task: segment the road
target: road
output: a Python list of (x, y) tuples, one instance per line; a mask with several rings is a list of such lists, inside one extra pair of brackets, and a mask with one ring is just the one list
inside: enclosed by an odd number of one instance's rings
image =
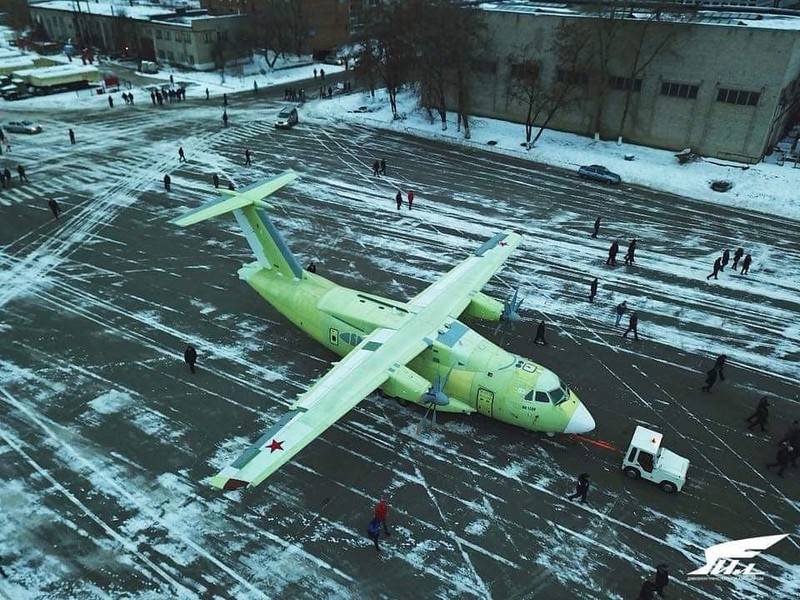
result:
[[(632, 598), (660, 561), (671, 564), (670, 598), (796, 598), (799, 472), (790, 468), (786, 480), (764, 469), (783, 430), (798, 416), (800, 223), (627, 186), (611, 188), (578, 181), (574, 174), (487, 151), (313, 117), (313, 103), (300, 109), (301, 124), (292, 131), (274, 131), (271, 122), (283, 102), (263, 92), (231, 99), (231, 126), (223, 129), (218, 101), (192, 101), (154, 108), (144, 102), (93, 112), (25, 111), (46, 127), (40, 136), (16, 136), (13, 152), (0, 158), (1, 165), (26, 164), (31, 183), (0, 192), (0, 453), (0, 553), (8, 579), (0, 579), (0, 592), (10, 597), (350, 598)], [(206, 485), (208, 478), (262, 433), (336, 359), (294, 329), (235, 276), (250, 254), (232, 219), (223, 218), (178, 231), (166, 223), (182, 210), (213, 199), (212, 172), (239, 188), (287, 168), (297, 169), (302, 177), (278, 195), (274, 220), (301, 262), (316, 261), (319, 273), (347, 286), (402, 299), (415, 295), (497, 230), (515, 229), (527, 239), (485, 291), (501, 299), (520, 286), (525, 321), (502, 334), (503, 345), (553, 369), (577, 392), (597, 420), (597, 430), (583, 439), (535, 435), (479, 416), (441, 416), (438, 429), (416, 433), (422, 412), (372, 395), (259, 489), (222, 495)], [(637, 423), (663, 431), (667, 447), (692, 460), (685, 492), (669, 496), (648, 482), (625, 480), (618, 464)], [(753, 560), (763, 576), (692, 580), (685, 574), (704, 565), (704, 548), (723, 541), (782, 533), (794, 534)], [(741, 245), (755, 257), (749, 277), (726, 270), (717, 281), (705, 280), (715, 255)], [(377, 498), (389, 499), (392, 533), (377, 556), (364, 531)], [(623, 340), (613, 321), (613, 307), (624, 298), (640, 314), (641, 341)], [(605, 266), (611, 240), (640, 240), (635, 267)], [(747, 432), (744, 421), (764, 393), (772, 398), (769, 432)], [(719, 352), (729, 355), (726, 378), (707, 395), (699, 391), (705, 373)], [(592, 475), (587, 506), (564, 500), (581, 471)], [(198, 374), (190, 374), (180, 358), (188, 341), (200, 350)], [(416, 191), (414, 210), (394, 210), (396, 189)], [(539, 319), (548, 321), (548, 347), (530, 344)], [(373, 178), (370, 165), (385, 156), (388, 176)], [(63, 216), (52, 220), (46, 198), (58, 198)], [(469, 323), (488, 337), (500, 338), (493, 324)], [(600, 277), (596, 303), (586, 301), (591, 278)], [(588, 237), (597, 214), (604, 220), (597, 240)], [(79, 143), (70, 148), (67, 128), (74, 127)], [(253, 167), (244, 167), (244, 149), (253, 152)], [(160, 184), (166, 172), (172, 177), (171, 193)], [(179, 144), (189, 160), (178, 164)]]

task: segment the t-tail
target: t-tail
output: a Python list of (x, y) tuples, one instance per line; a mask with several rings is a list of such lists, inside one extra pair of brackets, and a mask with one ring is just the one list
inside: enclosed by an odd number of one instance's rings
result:
[(219, 215), (232, 212), (243, 232), (259, 264), (266, 269), (276, 269), (280, 274), (289, 278), (302, 278), (303, 270), (268, 216), (265, 209), (272, 207), (263, 200), (297, 178), (298, 174), (292, 170), (287, 170), (279, 174), (249, 186), (240, 191), (218, 189), (219, 193), (225, 197), (192, 210), (170, 221), (170, 223), (182, 227), (189, 226)]

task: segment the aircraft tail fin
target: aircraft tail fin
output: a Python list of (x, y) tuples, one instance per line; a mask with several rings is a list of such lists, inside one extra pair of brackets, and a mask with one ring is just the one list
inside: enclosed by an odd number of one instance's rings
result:
[(271, 206), (262, 200), (297, 178), (298, 174), (292, 170), (288, 170), (275, 176), (259, 182), (240, 191), (218, 190), (223, 198), (203, 205), (171, 220), (170, 223), (182, 227), (189, 226), (226, 213), (233, 213), (260, 265), (266, 269), (275, 269), (283, 275), (292, 278), (301, 278), (303, 271), (264, 209)]

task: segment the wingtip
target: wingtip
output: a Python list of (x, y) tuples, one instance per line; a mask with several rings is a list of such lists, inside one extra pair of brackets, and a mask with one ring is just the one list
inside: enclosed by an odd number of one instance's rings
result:
[(211, 479), (211, 485), (224, 491), (232, 491), (247, 486), (249, 482), (221, 475), (217, 475)]

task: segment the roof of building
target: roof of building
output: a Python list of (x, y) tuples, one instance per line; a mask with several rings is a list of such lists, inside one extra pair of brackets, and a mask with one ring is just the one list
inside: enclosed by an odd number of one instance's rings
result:
[(148, 4), (132, 3), (127, 0), (103, 0), (99, 2), (88, 2), (84, 0), (48, 0), (31, 5), (31, 8), (63, 11), (72, 13), (79, 12), (91, 15), (101, 15), (111, 17), (125, 16), (137, 20), (166, 22), (172, 24), (190, 24), (192, 20), (203, 19), (225, 19), (236, 18), (238, 15), (210, 15), (206, 9), (201, 9), (193, 6), (188, 2), (174, 2), (172, 7), (159, 4)]
[[(663, 4), (655, 5), (648, 11), (646, 2), (641, 2), (625, 19), (643, 20), (650, 17), (657, 7), (662, 9), (661, 17), (664, 22), (675, 21), (714, 25), (746, 27), (781, 30), (800, 30), (800, 12), (783, 9), (772, 10), (768, 8), (727, 6), (705, 9), (676, 4), (675, 9), (682, 12), (671, 13)], [(597, 4), (569, 3), (549, 3), (545, 1), (513, 0), (500, 0), (496, 2), (479, 3), (480, 8), (484, 10), (557, 16), (561, 15), (590, 16), (597, 16)]]

